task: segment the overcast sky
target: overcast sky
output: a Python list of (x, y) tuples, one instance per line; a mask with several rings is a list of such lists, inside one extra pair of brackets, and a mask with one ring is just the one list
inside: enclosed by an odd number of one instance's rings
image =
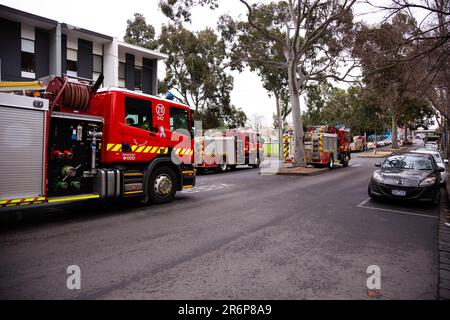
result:
[[(143, 13), (148, 23), (153, 25), (158, 33), (162, 24), (169, 22), (158, 7), (158, 0), (132, 0), (124, 1), (78, 0), (74, 1), (46, 0), (33, 1), (29, 0), (0, 0), (1, 4), (59, 21), (108, 35), (116, 37), (122, 40), (126, 29), (126, 20), (132, 18), (135, 12)], [(265, 125), (272, 126), (272, 115), (275, 111), (275, 102), (273, 98), (269, 98), (267, 91), (263, 88), (260, 79), (256, 74), (249, 72), (233, 72), (234, 80), (234, 89), (232, 93), (232, 103), (245, 111), (248, 117), (255, 113), (264, 116)], [(221, 14), (227, 13), (235, 17), (246, 17), (246, 8), (236, 0), (221, 0), (219, 10), (214, 11), (200, 7), (193, 10), (192, 24), (185, 26), (192, 30), (200, 30), (208, 26), (215, 29), (218, 18)], [(358, 15), (358, 19), (374, 22), (380, 20), (381, 16), (373, 14)], [(359, 5), (356, 10), (359, 14), (374, 11), (366, 6)], [(164, 77), (165, 67), (162, 62), (159, 66), (159, 79)], [(305, 107), (302, 100), (302, 109)]]

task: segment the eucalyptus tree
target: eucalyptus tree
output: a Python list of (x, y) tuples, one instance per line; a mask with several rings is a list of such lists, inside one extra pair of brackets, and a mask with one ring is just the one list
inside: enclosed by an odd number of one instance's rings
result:
[[(257, 56), (258, 46), (254, 50), (253, 58), (247, 62), (257, 61), (269, 65), (273, 65), (284, 69), (287, 75), (287, 79), (290, 102), (292, 109), (293, 125), (295, 136), (295, 165), (304, 166), (303, 129), (303, 124), (300, 106), (300, 95), (310, 81), (322, 81), (327, 78), (342, 80), (348, 76), (355, 65), (349, 66), (344, 72), (340, 72), (346, 61), (342, 59), (342, 53), (351, 45), (353, 21), (352, 7), (356, 0), (293, 0), (252, 4), (244, 0), (238, 0), (247, 10), (247, 18), (248, 28), (242, 32), (256, 32), (268, 42), (282, 52), (283, 61), (265, 60), (267, 51), (263, 56)], [(160, 5), (164, 13), (172, 19), (183, 19), (190, 21), (190, 9), (195, 5), (207, 5), (214, 9), (218, 6), (218, 0), (161, 0)], [(245, 44), (251, 47), (252, 42)]]

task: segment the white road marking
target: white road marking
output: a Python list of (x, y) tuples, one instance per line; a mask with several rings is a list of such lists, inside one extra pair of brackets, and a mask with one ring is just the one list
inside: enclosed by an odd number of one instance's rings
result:
[(359, 204), (357, 207), (366, 209), (383, 211), (386, 212), (401, 214), (416, 216), (430, 218), (434, 219), (438, 219), (438, 217), (424, 214), (413, 213), (404, 211), (381, 208), (365, 206), (365, 204), (371, 200), (371, 198), (368, 198)]
[(351, 163), (348, 165), (351, 167), (361, 167), (361, 163), (355, 163), (357, 164)]
[(235, 186), (235, 184), (219, 184), (217, 185), (207, 185), (191, 188), (193, 189), (186, 189), (179, 192), (183, 193), (195, 193), (211, 191), (223, 189), (228, 188)]

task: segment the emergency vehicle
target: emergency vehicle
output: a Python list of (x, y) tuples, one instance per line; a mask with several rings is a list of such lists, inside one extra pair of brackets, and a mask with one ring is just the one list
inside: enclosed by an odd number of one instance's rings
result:
[(186, 105), (149, 95), (118, 88), (99, 88), (103, 79), (101, 75), (95, 84), (62, 77), (53, 78), (48, 84), (42, 97), (0, 93), (0, 183), (0, 207), (97, 199), (107, 201), (120, 198), (137, 198), (143, 202), (162, 203), (171, 201), (179, 190), (193, 187), (195, 183), (195, 171), (193, 167), (192, 110)]
[(367, 143), (366, 142), (365, 137), (360, 135), (361, 136), (354, 136), (353, 138), (353, 142), (350, 144), (351, 152), (360, 152), (365, 151), (367, 147)]
[(209, 169), (223, 172), (229, 169), (234, 170), (237, 165), (248, 165), (254, 168), (258, 168), (263, 160), (264, 154), (262, 139), (260, 133), (249, 130), (239, 129), (231, 129), (227, 130), (209, 130), (201, 132), (196, 135), (195, 144), (196, 155), (195, 158), (195, 165), (196, 169), (201, 170)]
[(340, 128), (324, 126), (317, 126), (308, 128), (304, 137), (305, 153), (305, 159), (307, 164), (315, 165), (328, 166), (329, 168), (333, 168), (335, 164), (341, 164), (345, 167), (348, 165), (351, 158), (350, 151), (350, 147), (349, 130)]

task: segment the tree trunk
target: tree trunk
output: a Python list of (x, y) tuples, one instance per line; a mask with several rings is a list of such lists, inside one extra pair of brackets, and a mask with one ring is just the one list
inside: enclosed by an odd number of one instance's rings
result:
[(289, 58), (288, 69), (289, 91), (292, 110), (293, 125), (294, 133), (294, 166), (299, 167), (297, 166), (303, 167), (305, 166), (304, 159), (303, 136), (303, 125), (301, 116), (300, 101), (298, 83), (297, 84), (296, 66), (293, 60)]
[(397, 149), (398, 147), (398, 126), (397, 121), (398, 115), (395, 113), (393, 113), (392, 116), (392, 147), (393, 149)]
[(278, 156), (279, 160), (283, 160), (283, 122), (282, 118), (281, 109), (280, 99), (278, 95), (279, 94), (275, 94), (276, 102), (277, 113), (278, 125)]

